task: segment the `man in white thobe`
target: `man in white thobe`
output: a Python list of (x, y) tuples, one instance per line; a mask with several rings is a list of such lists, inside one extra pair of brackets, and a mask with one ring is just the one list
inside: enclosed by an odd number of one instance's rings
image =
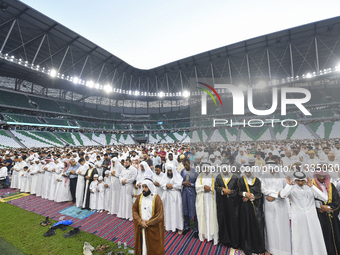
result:
[[(269, 172), (264, 174), (261, 179), (261, 190), (264, 197), (264, 207), (265, 229), (265, 243), (266, 251), (271, 254), (280, 255), (291, 255), (291, 235), (289, 217), (288, 210), (288, 206), (287, 199), (283, 199), (279, 197), (279, 192), (284, 189), (286, 185), (286, 181), (282, 174), (272, 169)], [(272, 164), (272, 168), (273, 167), (278, 165)]]
[(120, 190), (119, 205), (117, 217), (130, 220), (131, 221), (133, 220), (132, 213), (132, 199), (133, 187), (133, 183), (136, 179), (137, 175), (137, 169), (131, 166), (131, 160), (127, 159), (125, 161), (125, 169), (121, 171), (121, 173), (119, 177), (120, 186)]
[(315, 204), (315, 198), (326, 202), (328, 199), (327, 195), (320, 191), (317, 187), (313, 185), (312, 179), (307, 178), (307, 186), (306, 183), (306, 174), (302, 172), (295, 172), (294, 174), (295, 182), (290, 180), (290, 176), (286, 178), (287, 184), (284, 189), (280, 192), (279, 196), (282, 198), (291, 198), (291, 210), (292, 218), (291, 222), (292, 226), (292, 243), (293, 255), (316, 255), (327, 254), (327, 252), (320, 223), (317, 214)]
[(76, 190), (76, 205), (77, 207), (81, 207), (83, 204), (84, 199), (85, 181), (85, 175), (88, 169), (89, 169), (89, 165), (87, 164), (83, 158), (79, 160), (80, 167), (77, 170), (78, 178)]
[(119, 179), (120, 176), (123, 169), (123, 167), (116, 156), (111, 161), (110, 177), (111, 183), (110, 189), (111, 193), (110, 214), (118, 214), (119, 208), (119, 203), (121, 191), (121, 185)]
[(178, 228), (180, 235), (183, 229), (183, 224), (182, 201), (181, 190), (183, 179), (178, 172), (174, 165), (170, 164), (165, 166), (167, 172), (163, 176), (160, 185), (163, 190), (163, 193), (161, 198), (163, 203), (164, 208), (165, 230), (175, 232)]
[(218, 227), (216, 205), (215, 190), (214, 186), (215, 182), (215, 178), (214, 173), (211, 173), (210, 170), (211, 165), (208, 163), (202, 163), (202, 171), (196, 180), (195, 186), (196, 192), (196, 210), (199, 232), (199, 239), (203, 242), (206, 238), (208, 242), (214, 239), (214, 245), (218, 245)]
[(163, 192), (163, 190), (160, 185), (162, 177), (164, 176), (164, 174), (161, 170), (160, 166), (158, 165), (159, 166), (155, 166), (155, 174), (153, 175), (153, 179), (154, 185), (156, 188), (155, 193), (159, 195), (161, 199)]
[(148, 165), (146, 161), (142, 161), (140, 165), (140, 169), (137, 175), (136, 184), (136, 185), (138, 188), (137, 195), (141, 194), (142, 192), (142, 182), (143, 182), (145, 178), (151, 179), (151, 181), (153, 177), (153, 173), (152, 171)]

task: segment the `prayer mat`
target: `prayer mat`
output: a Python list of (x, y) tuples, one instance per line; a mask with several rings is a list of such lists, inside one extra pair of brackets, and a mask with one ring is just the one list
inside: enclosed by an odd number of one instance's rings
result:
[(21, 194), (16, 193), (12, 195), (10, 194), (9, 194), (5, 197), (1, 199), (0, 198), (0, 202), (6, 202), (14, 200), (20, 198), (25, 197), (30, 195), (31, 194), (23, 193), (19, 193)]
[(75, 206), (71, 206), (63, 210), (58, 212), (58, 213), (69, 216), (79, 219), (84, 219), (94, 213), (95, 213), (90, 210), (84, 209), (82, 211), (82, 209)]

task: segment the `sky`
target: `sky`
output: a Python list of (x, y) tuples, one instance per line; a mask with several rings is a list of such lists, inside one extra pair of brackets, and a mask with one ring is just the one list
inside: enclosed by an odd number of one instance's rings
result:
[(326, 0), (322, 1), (308, 0), (284, 0), (279, 1), (267, 0), (170, 0), (166, 1), (146, 0), (61, 0), (55, 1), (49, 0), (21, 0), (25, 3), (84, 37), (135, 67), (143, 69), (149, 69), (193, 55), (241, 41), (301, 25), (338, 16), (340, 8), (340, 0)]

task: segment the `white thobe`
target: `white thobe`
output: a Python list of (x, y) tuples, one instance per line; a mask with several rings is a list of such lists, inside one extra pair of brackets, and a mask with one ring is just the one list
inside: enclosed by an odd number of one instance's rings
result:
[(310, 188), (307, 184), (300, 188), (297, 184), (291, 185), (287, 185), (280, 193), (281, 197), (285, 198), (290, 197), (291, 201), (292, 222), (292, 243), (293, 255), (316, 255), (327, 254), (327, 252), (320, 223), (317, 215), (314, 198), (320, 199), (325, 202), (329, 198), (314, 185)]
[[(132, 203), (133, 183), (136, 179), (137, 175), (137, 169), (131, 166), (127, 169), (122, 170), (120, 176), (119, 175), (120, 190), (119, 205), (117, 217), (125, 219), (129, 219), (131, 222), (133, 218), (132, 215)], [(122, 185), (122, 180), (126, 180), (126, 184)]]
[(104, 183), (103, 180), (100, 184), (99, 181), (96, 189), (97, 193), (97, 202), (96, 209), (99, 210), (104, 210), (105, 192)]
[(61, 171), (57, 178), (58, 179), (61, 181), (57, 182), (56, 187), (55, 202), (59, 202), (72, 201), (72, 196), (70, 190), (70, 181), (68, 177), (61, 176), (65, 173), (62, 171)]
[[(163, 189), (162, 200), (164, 208), (165, 230), (175, 232), (177, 228), (179, 230), (183, 230), (183, 222), (182, 203), (181, 188), (183, 179), (181, 180), (174, 177), (170, 179), (170, 178), (164, 175), (160, 184), (162, 189)], [(166, 184), (170, 183), (173, 187), (173, 189), (167, 189)]]
[(27, 173), (27, 177), (26, 184), (24, 190), (24, 192), (29, 193), (31, 193), (31, 187), (32, 179), (31, 170), (33, 169), (33, 165), (29, 165), (29, 167)]
[[(61, 167), (60, 164), (54, 164), (54, 166), (52, 170), (50, 186), (50, 189), (48, 199), (51, 200), (55, 200), (56, 193), (57, 181), (59, 175), (61, 171)], [(53, 173), (53, 169), (55, 170)]]
[(80, 166), (77, 170), (76, 172), (78, 175), (77, 185), (76, 190), (76, 205), (77, 207), (81, 207), (83, 205), (83, 201), (85, 184), (85, 180), (84, 175), (85, 177), (86, 172), (89, 168), (88, 164), (84, 163), (86, 164)]
[(12, 177), (11, 182), (10, 188), (16, 189), (20, 186), (18, 184), (19, 178), (19, 166), (20, 162), (16, 162), (13, 167)]
[(98, 176), (103, 176), (103, 166), (102, 168), (103, 159), (99, 159), (101, 160), (96, 160), (94, 164), (95, 164), (98, 174)]
[(40, 164), (33, 164), (30, 168), (30, 173), (29, 173), (31, 176), (31, 194), (36, 194), (37, 192), (37, 186), (38, 178), (39, 176), (38, 171), (40, 168)]
[(105, 197), (104, 204), (104, 210), (106, 211), (110, 211), (111, 205), (111, 187), (112, 189), (111, 183), (110, 176), (108, 177), (104, 177), (104, 185), (107, 184), (108, 186), (109, 187), (104, 187), (104, 199)]
[[(279, 255), (291, 255), (291, 234), (288, 209), (288, 204), (286, 198), (282, 199), (278, 196), (279, 192), (284, 188), (286, 184), (286, 180), (280, 177), (278, 173), (273, 174), (267, 173), (263, 176), (261, 183), (261, 190), (263, 194), (264, 198), (264, 207), (265, 229), (265, 240), (266, 250), (272, 254)], [(274, 201), (270, 202), (266, 199), (269, 196), (276, 198)]]
[(38, 172), (37, 186), (36, 189), (36, 196), (38, 197), (42, 196), (42, 190), (43, 184), (45, 173), (45, 172), (46, 171), (42, 170), (42, 166), (43, 166), (40, 162), (38, 165), (39, 167), (37, 168)]
[[(215, 192), (213, 185), (213, 174), (207, 173), (201, 173), (196, 180), (195, 187), (197, 195), (196, 198), (196, 209), (199, 231), (199, 235), (200, 241), (204, 241), (206, 238), (208, 242), (214, 239), (214, 245), (217, 245), (218, 241), (218, 228), (217, 217)], [(204, 186), (209, 186), (211, 189), (211, 191), (207, 192), (204, 191)]]
[(89, 204), (90, 209), (95, 210), (97, 209), (97, 199), (98, 195), (97, 188), (98, 180), (94, 180), (96, 181), (92, 181), (89, 187), (90, 191), (90, 206)]
[[(161, 182), (161, 180), (164, 174), (165, 173), (161, 172), (160, 173), (159, 175), (155, 174), (153, 176), (153, 181), (154, 183), (157, 182), (160, 184)], [(156, 194), (159, 195), (160, 199), (161, 198), (163, 193), (163, 188), (162, 190), (161, 186), (157, 186), (159, 187), (156, 187)]]
[[(141, 204), (141, 219), (145, 221), (148, 221), (152, 216), (152, 208), (154, 196), (148, 195), (150, 196), (145, 197), (144, 195), (141, 199), (142, 199)], [(142, 230), (142, 255), (147, 255), (147, 248), (146, 244), (144, 228)]]
[(25, 192), (26, 182), (27, 184), (27, 179), (28, 175), (27, 170), (25, 172), (25, 170), (20, 174), (21, 176), (21, 187), (20, 191), (23, 192)]
[[(54, 164), (53, 161), (42, 167), (42, 171), (44, 171), (44, 177), (42, 185), (42, 198), (47, 199), (49, 198), (50, 187), (52, 176), (52, 169), (54, 168)], [(46, 171), (45, 169), (46, 167)]]
[[(110, 200), (111, 198), (110, 207), (110, 214), (118, 214), (120, 201), (121, 188), (121, 184), (119, 179), (123, 168), (123, 166), (117, 161), (116, 160), (115, 167), (111, 167), (110, 179), (111, 179), (111, 186), (110, 186), (111, 193)], [(115, 174), (113, 176), (112, 173), (114, 170)]]

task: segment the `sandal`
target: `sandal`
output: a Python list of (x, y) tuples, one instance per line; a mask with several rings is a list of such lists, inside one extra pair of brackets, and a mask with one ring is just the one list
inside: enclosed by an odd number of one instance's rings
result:
[(44, 234), (44, 237), (49, 237), (55, 235), (56, 235), (55, 230), (51, 228)]

